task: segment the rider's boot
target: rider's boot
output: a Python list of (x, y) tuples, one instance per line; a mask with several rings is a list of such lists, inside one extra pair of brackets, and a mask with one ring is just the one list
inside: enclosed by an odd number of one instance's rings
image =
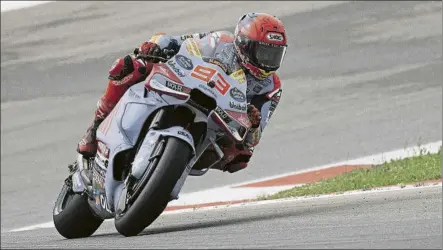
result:
[(78, 144), (77, 148), (77, 152), (82, 155), (86, 158), (90, 158), (95, 156), (97, 149), (96, 132), (98, 127), (109, 114), (112, 110), (116, 104), (108, 101), (103, 97), (98, 101), (96, 111), (95, 111), (92, 123)]
[[(98, 102), (96, 111), (95, 111), (92, 123), (78, 144), (77, 148), (77, 152), (83, 156), (87, 163), (96, 155), (97, 149), (96, 132), (99, 126), (103, 121), (109, 114), (115, 106), (115, 103), (107, 101), (103, 96)], [(85, 169), (81, 176), (86, 180), (84, 180), (88, 185), (92, 185), (92, 169)]]

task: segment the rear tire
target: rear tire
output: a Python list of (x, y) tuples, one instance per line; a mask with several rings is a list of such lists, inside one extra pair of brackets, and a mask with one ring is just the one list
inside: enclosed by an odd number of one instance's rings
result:
[(87, 194), (81, 194), (73, 193), (70, 187), (65, 183), (63, 186), (53, 209), (53, 220), (55, 227), (59, 234), (68, 239), (88, 237), (92, 235), (100, 226), (104, 220), (99, 218), (94, 215), (89, 205)]
[(186, 166), (192, 155), (192, 148), (184, 141), (174, 137), (167, 137), (163, 140), (166, 140), (164, 151), (154, 169), (151, 176), (134, 202), (122, 216), (116, 213), (115, 220), (115, 229), (121, 234), (127, 237), (137, 235), (157, 219), (164, 210), (169, 202), (172, 190), (184, 171)]

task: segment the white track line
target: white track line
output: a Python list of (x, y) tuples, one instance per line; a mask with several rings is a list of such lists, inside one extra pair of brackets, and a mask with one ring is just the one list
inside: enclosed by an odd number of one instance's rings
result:
[[(267, 200), (251, 202), (232, 204), (223, 205), (206, 207), (196, 208), (198, 209), (190, 208), (186, 209), (169, 211), (165, 211), (161, 216), (176, 214), (214, 210), (221, 209), (233, 208), (249, 206), (255, 206), (271, 204), (275, 204), (293, 202), (301, 200), (325, 199), (329, 198), (347, 196), (351, 196), (367, 194), (374, 193), (380, 193), (396, 191), (404, 191), (414, 189), (423, 189), (443, 187), (441, 182), (436, 184), (426, 184), (422, 186), (408, 185), (402, 186), (396, 186), (382, 187), (364, 191), (359, 190), (353, 191), (349, 191), (338, 194), (330, 194), (314, 196), (297, 197), (281, 199), (271, 200)], [(49, 222), (20, 228), (9, 231), (10, 232), (18, 232), (49, 228), (54, 228), (54, 225), (52, 221)], [(104, 222), (113, 222), (113, 219), (109, 219)]]
[(248, 202), (239, 203), (204, 207), (198, 208), (193, 208), (178, 210), (166, 211), (162, 214), (177, 214), (190, 212), (205, 211), (219, 209), (228, 208), (232, 208), (250, 206), (254, 206), (270, 204), (275, 204), (291, 202), (302, 200), (324, 199), (329, 198), (367, 194), (376, 193), (381, 193), (393, 191), (399, 191), (415, 189), (424, 189), (442, 187), (442, 182), (437, 183), (431, 183), (425, 184), (421, 186), (417, 186), (414, 184), (410, 184), (402, 186), (399, 185), (383, 187), (374, 188), (369, 190), (356, 190), (348, 191), (341, 193), (331, 194), (317, 195), (287, 198), (268, 200)]
[[(343, 165), (355, 165), (378, 164), (395, 159), (401, 159), (418, 155), (420, 153), (420, 149), (430, 153), (437, 153), (443, 142), (439, 141), (419, 146), (411, 147), (373, 155), (352, 160), (335, 163), (280, 175), (230, 185), (186, 194), (182, 194), (179, 200), (170, 202), (169, 206), (176, 205), (186, 205), (225, 201), (241, 200), (246, 199), (255, 198), (259, 195), (271, 194), (294, 186), (271, 187), (261, 188), (237, 188), (233, 189), (230, 187), (244, 185), (261, 181), (283, 177), (289, 175), (308, 172)], [(33, 230), (47, 228), (53, 228), (55, 224), (52, 221), (15, 229), (8, 232), (16, 232)], [(239, 204), (225, 205), (195, 209), (186, 209), (164, 212), (164, 214), (174, 214), (194, 211), (209, 210), (221, 207), (232, 207), (243, 206), (246, 204)], [(294, 198), (288, 199), (267, 201), (253, 202), (249, 204), (265, 204), (283, 202), (287, 200), (293, 201), (299, 199), (316, 199), (324, 197), (338, 196), (336, 195), (322, 195), (322, 196)], [(377, 192), (397, 190), (403, 190), (406, 188), (388, 187), (369, 191), (351, 191), (341, 195), (361, 194), (371, 192)], [(408, 186), (408, 188), (424, 188), (427, 186), (419, 187)], [(112, 219), (108, 221), (114, 221)]]
[(301, 186), (302, 184), (298, 185), (291, 185), (268, 187), (255, 187), (237, 188), (236, 187), (234, 191), (231, 187), (226, 187), (216, 188), (194, 192), (184, 194), (180, 195), (178, 200), (171, 201), (168, 206), (179, 206), (197, 204), (219, 202), (223, 202), (237, 200), (254, 199), (260, 196), (273, 194), (287, 189), (290, 189), (296, 186)]

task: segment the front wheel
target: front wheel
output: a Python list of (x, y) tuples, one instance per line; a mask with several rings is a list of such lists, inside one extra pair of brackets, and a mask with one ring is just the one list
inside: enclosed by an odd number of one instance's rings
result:
[(78, 194), (73, 192), (69, 184), (65, 183), (62, 188), (53, 208), (53, 220), (56, 230), (64, 237), (68, 239), (87, 237), (91, 236), (100, 226), (104, 220), (95, 216), (92, 211), (88, 202), (88, 198), (86, 194)]
[[(164, 148), (163, 153), (155, 166), (153, 171), (142, 190), (134, 202), (124, 213), (116, 213), (115, 220), (115, 226), (117, 231), (124, 236), (134, 236), (138, 234), (153, 222), (165, 209), (170, 199), (170, 196), (175, 185), (183, 173), (188, 162), (192, 156), (192, 148), (184, 141), (174, 137), (167, 137), (159, 139), (166, 143), (160, 143)], [(119, 199), (125, 199), (124, 196)]]

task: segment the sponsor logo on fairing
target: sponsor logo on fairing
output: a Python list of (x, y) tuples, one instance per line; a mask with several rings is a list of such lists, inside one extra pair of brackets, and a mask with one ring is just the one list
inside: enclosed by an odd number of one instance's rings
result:
[(180, 92), (189, 94), (190, 93), (190, 89), (184, 86), (173, 82), (167, 81), (166, 82), (165, 86), (173, 90)]
[(182, 136), (186, 137), (189, 141), (192, 141), (192, 138), (189, 134), (179, 130), (177, 133)]
[(215, 109), (215, 111), (224, 121), (228, 123), (230, 120), (230, 118), (229, 118), (227, 113), (219, 107), (217, 106)]
[(228, 70), (226, 66), (226, 64), (225, 66), (222, 62), (215, 58), (211, 58), (207, 59), (207, 62), (218, 66), (225, 72), (229, 71)]
[(229, 92), (231, 97), (235, 100), (239, 102), (243, 102), (246, 101), (246, 97), (240, 90), (235, 87), (233, 88), (231, 88)]
[(182, 55), (177, 55), (176, 54), (175, 59), (180, 66), (187, 70), (191, 70), (193, 69), (193, 65), (192, 61), (188, 58)]
[(168, 61), (167, 63), (173, 70), (177, 75), (181, 77), (185, 77), (186, 75), (182, 70), (176, 67), (175, 62), (171, 61)]
[(247, 111), (247, 105), (245, 104), (236, 103), (231, 101), (230, 103), (229, 101), (229, 106), (234, 109), (236, 109), (240, 111)]
[(200, 84), (199, 83), (199, 88), (201, 88), (209, 92), (213, 95), (216, 96), (216, 93), (210, 88), (206, 85)]

